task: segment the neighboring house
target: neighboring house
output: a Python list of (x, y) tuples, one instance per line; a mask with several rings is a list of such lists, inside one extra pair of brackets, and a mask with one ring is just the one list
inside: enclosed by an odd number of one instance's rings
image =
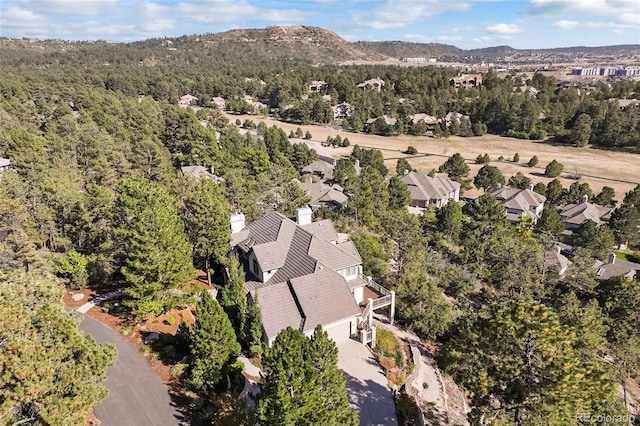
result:
[(523, 93), (528, 95), (532, 97), (537, 97), (538, 93), (539, 95), (539, 90), (532, 86), (527, 85), (523, 85), (518, 88), (516, 87), (515, 86), (513, 90), (514, 92), (518, 90)]
[(192, 103), (197, 102), (198, 98), (189, 94), (188, 94), (181, 97), (179, 103), (180, 107), (186, 108), (186, 107), (191, 105)]
[(227, 107), (226, 106), (227, 103), (225, 99), (221, 97), (213, 97), (210, 101), (220, 109), (223, 110)]
[(311, 176), (307, 175), (303, 182), (298, 182), (298, 184), (303, 191), (310, 197), (309, 205), (314, 211), (321, 207), (325, 207), (334, 210), (340, 210), (345, 206), (348, 200), (348, 196), (344, 193), (342, 188), (338, 185), (329, 185), (319, 181), (318, 182), (314, 182)]
[(302, 174), (305, 175), (309, 175), (309, 174), (317, 176), (324, 181), (333, 179), (333, 173), (335, 162), (331, 164), (323, 160), (316, 160), (302, 169)]
[(365, 81), (357, 85), (357, 87), (363, 89), (371, 89), (380, 92), (382, 88), (385, 84), (385, 81), (379, 78), (374, 78)]
[(456, 89), (461, 88), (470, 88), (479, 87), (483, 84), (483, 79), (482, 74), (462, 74), (450, 79), (450, 85), (455, 87)]
[(584, 195), (582, 203), (576, 204), (568, 204), (561, 208), (560, 215), (563, 221), (566, 230), (565, 234), (570, 235), (584, 223), (589, 220), (594, 221), (598, 227), (599, 226), (604, 223), (608, 222), (612, 212), (615, 210), (615, 207), (605, 207), (594, 204), (588, 202), (588, 197)]
[(203, 166), (182, 166), (181, 170), (184, 176), (189, 176), (193, 177), (198, 181), (204, 178), (212, 179), (218, 184), (224, 183), (225, 179), (219, 176), (214, 173), (214, 168), (212, 167), (209, 169)]
[(433, 116), (423, 113), (417, 113), (410, 117), (411, 124), (417, 124), (421, 121), (423, 121), (427, 127), (427, 131), (433, 131), (440, 120)]
[(257, 114), (264, 109), (269, 107), (266, 104), (258, 101), (254, 101), (252, 97), (249, 95), (245, 95), (243, 99), (249, 105), (250, 109), (247, 113), (253, 114)]
[(507, 219), (512, 222), (520, 222), (526, 216), (535, 224), (541, 215), (547, 198), (533, 191), (532, 184), (528, 189), (522, 189), (512, 188), (508, 186), (502, 186), (489, 193), (497, 199), (498, 203), (505, 207), (507, 215)]
[(640, 264), (617, 259), (615, 253), (610, 254), (608, 262), (596, 261), (594, 267), (598, 279), (605, 280), (613, 278), (622, 276), (633, 279), (636, 273), (640, 273)]
[(309, 92), (322, 92), (326, 91), (328, 87), (328, 83), (324, 81), (313, 81), (308, 85)]
[(1, 179), (4, 170), (8, 169), (11, 163), (9, 159), (7, 158), (1, 158), (0, 156), (0, 177)]
[(375, 118), (370, 118), (366, 121), (366, 125), (370, 125), (375, 122), (379, 120), (383, 120), (387, 125), (391, 126), (395, 126), (397, 119), (389, 116), (387, 115), (383, 115), (383, 116)]
[(334, 120), (351, 116), (353, 110), (350, 104), (346, 103), (341, 103), (332, 107), (334, 118)]
[[(290, 326), (310, 337), (318, 323), (336, 342), (359, 336), (364, 343), (375, 341), (375, 332), (371, 328), (373, 310), (385, 306), (390, 306), (390, 321), (394, 314), (395, 295), (362, 275), (362, 260), (353, 242), (349, 241), (339, 243), (337, 234), (330, 220), (312, 222), (312, 210), (307, 207), (296, 210), (295, 221), (275, 212), (245, 226), (243, 213), (236, 214), (231, 217), (232, 249), (238, 256), (245, 269), (247, 276), (246, 288), (249, 302), (259, 304), (266, 341), (270, 346), (279, 332)], [(366, 306), (363, 313), (360, 305)]]
[(438, 208), (443, 207), (449, 200), (459, 201), (460, 189), (460, 184), (448, 178), (437, 175), (433, 177), (415, 172), (406, 172), (400, 179), (406, 183), (411, 195), (411, 207), (425, 208), (432, 206)]
[(455, 120), (458, 124), (469, 123), (470, 123), (470, 117), (466, 115), (456, 112), (448, 112), (444, 119), (439, 121), (446, 123), (444, 124), (447, 128), (451, 126), (451, 125)]
[(557, 244), (552, 248), (545, 250), (543, 260), (545, 267), (548, 269), (557, 271), (558, 275), (561, 276), (565, 273), (568, 268), (572, 263), (568, 258), (561, 253), (562, 249), (561, 245)]

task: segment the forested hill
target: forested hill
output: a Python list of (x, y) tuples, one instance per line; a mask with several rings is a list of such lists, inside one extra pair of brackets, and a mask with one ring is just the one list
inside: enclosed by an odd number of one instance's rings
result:
[(451, 61), (485, 60), (490, 61), (517, 54), (531, 55), (578, 54), (622, 55), (627, 56), (640, 54), (640, 45), (629, 45), (598, 47), (573, 47), (554, 49), (520, 50), (507, 46), (500, 46), (469, 50), (464, 50), (455, 46), (436, 43), (414, 43), (399, 41), (358, 42), (350, 43), (327, 29), (307, 26), (277, 26), (260, 29), (236, 29), (219, 33), (152, 39), (130, 43), (117, 43), (105, 41), (90, 41), (80, 42), (56, 40), (10, 39), (0, 37), (0, 49), (5, 65), (45, 65), (60, 64), (93, 65), (99, 64), (142, 65), (175, 64), (226, 65), (248, 64), (255, 65), (304, 65), (333, 64), (389, 60), (394, 61), (409, 57), (425, 57)]

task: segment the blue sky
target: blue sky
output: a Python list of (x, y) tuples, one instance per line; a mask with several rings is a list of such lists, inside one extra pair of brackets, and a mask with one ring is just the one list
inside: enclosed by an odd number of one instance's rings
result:
[(220, 32), (236, 28), (261, 28), (271, 25), (308, 25), (330, 29), (348, 41), (369, 41), (396, 40), (452, 44), (462, 48), (472, 48), (502, 45), (509, 45), (516, 48), (541, 48), (585, 45), (640, 44), (640, 0), (520, 0), (512, 1), (490, 0), (382, 0), (378, 1), (356, 0), (145, 0), (1, 0), (0, 5), (0, 35), (6, 37), (56, 38), (60, 39), (132, 41), (156, 37)]

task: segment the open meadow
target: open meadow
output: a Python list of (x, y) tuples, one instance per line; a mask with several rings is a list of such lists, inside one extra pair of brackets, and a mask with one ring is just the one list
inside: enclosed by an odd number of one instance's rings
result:
[[(470, 138), (452, 137), (445, 139), (438, 139), (428, 136), (416, 136), (404, 135), (388, 137), (370, 135), (363, 133), (351, 133), (332, 126), (312, 125), (300, 125), (278, 121), (268, 117), (226, 114), (230, 121), (250, 119), (257, 124), (262, 120), (270, 127), (274, 125), (280, 127), (287, 133), (300, 127), (304, 132), (309, 131), (313, 139), (303, 141), (323, 155), (335, 158), (350, 154), (353, 145), (381, 150), (390, 173), (394, 173), (396, 160), (401, 157), (407, 158), (411, 165), (420, 172), (425, 173), (437, 168), (450, 156), (458, 152), (466, 159), (471, 169), (469, 177), (473, 178), (482, 165), (475, 164), (475, 158), (480, 154), (488, 153), (491, 158), (491, 165), (498, 166), (507, 180), (519, 171), (536, 183), (541, 181), (547, 183), (552, 179), (544, 177), (544, 168), (551, 161), (555, 159), (564, 165), (564, 171), (559, 178), (566, 189), (575, 181), (576, 176), (580, 176), (580, 181), (588, 183), (594, 193), (598, 193), (604, 185), (614, 188), (617, 200), (621, 201), (626, 193), (640, 183), (640, 154), (604, 150), (587, 147), (579, 148), (491, 135)], [(351, 146), (347, 148), (337, 148), (325, 147), (321, 145), (329, 136), (334, 137), (338, 135), (349, 138)], [(526, 164), (535, 154), (539, 159), (538, 165), (532, 169)], [(410, 145), (417, 149), (418, 155), (407, 155), (402, 152)], [(475, 196), (482, 193), (474, 189), (464, 194), (468, 196)], [(517, 163), (511, 161), (515, 153), (519, 154), (521, 160)], [(504, 161), (497, 161), (500, 156), (504, 157)]]

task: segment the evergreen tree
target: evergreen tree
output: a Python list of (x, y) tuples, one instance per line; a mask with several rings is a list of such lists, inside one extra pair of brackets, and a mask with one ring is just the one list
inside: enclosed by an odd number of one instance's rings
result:
[(558, 238), (564, 229), (564, 225), (561, 217), (557, 210), (552, 206), (545, 205), (542, 212), (541, 216), (538, 220), (535, 227), (538, 233), (546, 233), (550, 235), (554, 238)]
[(497, 167), (488, 165), (484, 165), (478, 172), (474, 180), (474, 185), (478, 188), (482, 188), (485, 192), (494, 190), (499, 185), (503, 185), (505, 182), (505, 178)]
[(546, 166), (545, 171), (545, 176), (549, 177), (554, 178), (558, 176), (562, 173), (564, 166), (560, 163), (554, 159)]
[(239, 355), (241, 349), (230, 321), (223, 309), (208, 291), (202, 291), (196, 309), (196, 322), (192, 328), (190, 352), (191, 351), (189, 384), (195, 388), (211, 393), (215, 386), (224, 376), (226, 367)]
[(123, 259), (121, 271), (130, 286), (127, 290), (130, 298), (124, 302), (131, 309), (135, 316), (142, 317), (157, 315), (167, 308), (172, 307), (166, 297), (166, 290), (173, 288), (190, 281), (194, 276), (189, 246), (182, 221), (178, 215), (172, 198), (163, 188), (143, 178), (126, 178), (120, 184), (120, 190), (116, 206), (117, 210), (118, 226), (115, 231), (120, 250), (117, 254)]
[(315, 414), (312, 423), (325, 425), (346, 426), (351, 425), (355, 426), (359, 424), (358, 416), (350, 406), (347, 396), (345, 374), (337, 367), (338, 361), (338, 350), (334, 341), (329, 338), (327, 333), (323, 330), (321, 325), (317, 325), (309, 343), (307, 359), (313, 369), (318, 376), (319, 388), (319, 396), (322, 409)]
[(640, 237), (640, 209), (637, 208), (627, 203), (623, 203), (618, 209), (614, 210), (609, 221), (609, 226), (613, 232), (617, 243), (624, 244), (637, 241)]
[(466, 162), (461, 154), (457, 153), (452, 156), (442, 165), (440, 167), (438, 171), (446, 173), (450, 179), (454, 180), (460, 183), (468, 176), (470, 169)]
[(538, 157), (534, 155), (529, 161), (528, 163), (527, 163), (530, 168), (535, 167), (539, 162), (539, 161)]
[(450, 201), (436, 212), (438, 227), (439, 231), (448, 236), (455, 242), (457, 242), (462, 228), (462, 208), (460, 204), (456, 202)]
[(531, 179), (520, 172), (517, 172), (516, 175), (510, 177), (508, 181), (508, 185), (511, 187), (521, 189), (528, 189), (531, 184)]
[(597, 359), (584, 360), (578, 350), (575, 332), (560, 324), (558, 316), (549, 308), (536, 302), (520, 301), (509, 301), (503, 304), (494, 304), (487, 309), (460, 321), (451, 341), (446, 344), (444, 352), (445, 367), (463, 387), (470, 392), (473, 407), (470, 417), (477, 423), (482, 417), (490, 416), (497, 421), (516, 425), (557, 423), (579, 425), (575, 412), (589, 412), (597, 407), (610, 414), (620, 414), (625, 412), (615, 404), (616, 387), (605, 372), (603, 364)]
[(226, 201), (220, 187), (212, 179), (202, 178), (185, 199), (183, 215), (185, 222), (186, 231), (192, 244), (194, 256), (204, 260), (204, 267), (209, 285), (211, 285), (211, 259), (218, 263), (222, 262), (229, 250), (230, 236), (230, 216)]
[(408, 161), (404, 158), (399, 158), (397, 161), (396, 169), (396, 173), (398, 176), (402, 176), (406, 173), (404, 171), (411, 172), (415, 171)]
[(406, 183), (402, 181), (399, 177), (393, 176), (390, 180), (388, 185), (389, 201), (389, 209), (394, 210), (406, 208), (411, 201), (411, 195), (408, 188)]
[(322, 410), (319, 378), (307, 360), (309, 342), (306, 337), (296, 330), (289, 327), (279, 333), (272, 346), (267, 352), (262, 361), (263, 373), (263, 383), (258, 399), (257, 408), (259, 419), (261, 425), (295, 425), (308, 424), (310, 419), (314, 419), (315, 414)]
[(604, 186), (599, 194), (596, 195), (593, 199), (593, 203), (599, 205), (609, 207), (615, 206), (617, 203), (615, 199), (614, 200), (615, 194), (615, 190), (608, 186)]
[(229, 280), (222, 289), (220, 303), (224, 308), (235, 329), (239, 331), (238, 334), (244, 341), (243, 337), (247, 313), (247, 302), (245, 286), (245, 273), (241, 264), (235, 255), (231, 255), (225, 261), (229, 276)]
[(546, 194), (547, 202), (551, 205), (556, 206), (562, 203), (565, 195), (561, 182), (557, 179), (554, 179), (547, 184), (546, 190)]

